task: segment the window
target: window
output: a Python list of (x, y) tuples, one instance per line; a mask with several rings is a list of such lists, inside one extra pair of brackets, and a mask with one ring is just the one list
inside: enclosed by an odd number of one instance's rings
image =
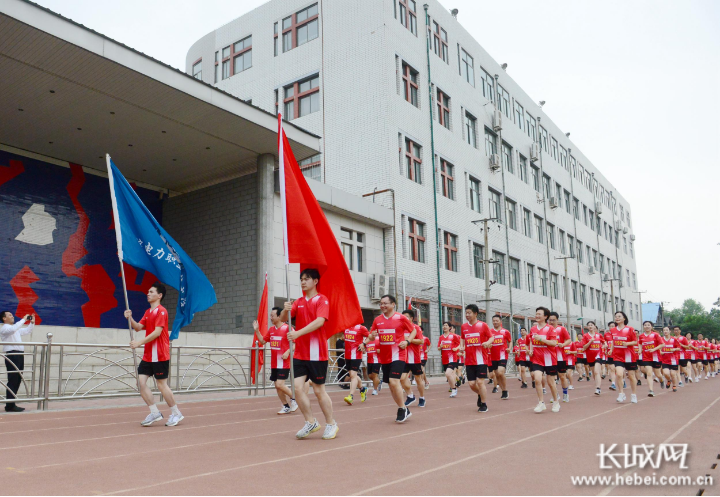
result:
[(443, 321), (448, 321), (458, 330), (462, 324), (463, 318), (463, 311), (460, 306), (456, 306), (444, 304), (442, 306)]
[(505, 255), (501, 253), (496, 251), (492, 251), (492, 256), (493, 260), (498, 262), (493, 264), (493, 279), (499, 284), (505, 285)]
[(527, 264), (527, 283), (528, 291), (532, 293), (535, 293), (535, 268), (532, 264)]
[(584, 223), (587, 227), (589, 225), (588, 212), (587, 206), (583, 205), (583, 217)]
[(632, 287), (635, 291), (637, 289), (636, 276), (636, 275), (633, 271), (632, 276)]
[(405, 156), (406, 162), (406, 173), (408, 178), (417, 183), (422, 184), (422, 170), (421, 147), (416, 143), (411, 140), (406, 138), (405, 142), (406, 148)]
[(627, 268), (626, 271), (626, 280), (629, 287), (631, 285), (630, 276), (630, 272)]
[(601, 292), (600, 290), (596, 290), (596, 294), (597, 310), (602, 310), (601, 307), (601, 301), (602, 303), (601, 296)]
[(360, 272), (364, 272), (364, 234), (345, 228), (341, 228), (340, 234), (341, 236), (341, 245), (344, 257), (348, 266), (348, 270), (354, 270)]
[(521, 131), (523, 129), (524, 119), (524, 110), (522, 106), (516, 101), (514, 103), (514, 113), (515, 123)]
[(536, 216), (534, 217), (535, 231), (536, 239), (540, 244), (544, 243), (543, 232), (543, 221), (541, 217)]
[(574, 238), (569, 234), (567, 235), (568, 241), (568, 245), (569, 253), (570, 257), (575, 258), (575, 251)]
[(578, 303), (578, 291), (577, 282), (571, 280), (571, 284), (572, 292), (573, 303), (577, 305)]
[(500, 203), (500, 194), (492, 189), (489, 189), (489, 212), (490, 218), (497, 218), (498, 222), (502, 222), (501, 210)]
[(510, 278), (510, 284), (512, 288), (520, 289), (520, 261), (511, 257), (509, 258)]
[(533, 186), (535, 190), (539, 193), (540, 191), (540, 175), (539, 168), (535, 166), (531, 166), (531, 170)]
[(490, 129), (485, 128), (485, 154), (489, 157), (496, 153), (497, 151), (496, 139), (496, 135), (489, 130)]
[(559, 300), (559, 286), (558, 282), (559, 278), (559, 274), (551, 273), (550, 289), (552, 298), (558, 300)]
[(634, 258), (634, 245), (632, 239), (629, 244), (630, 254), (631, 258)]
[(407, 28), (412, 33), (417, 36), (417, 25), (416, 4), (416, 0), (399, 0), (399, 11), (401, 24)]
[(501, 147), (502, 151), (501, 158), (503, 167), (510, 173), (514, 174), (514, 170), (512, 162), (512, 151), (509, 145), (503, 142)]
[(593, 249), (592, 252), (592, 266), (597, 269), (599, 270), (598, 261), (598, 253), (597, 251)]
[(577, 198), (573, 197), (573, 209), (575, 218), (579, 221), (580, 220), (579, 207), (579, 201)]
[(218, 51), (215, 52), (214, 73), (214, 83), (217, 84), (218, 82), (219, 63), (220, 59), (219, 54), (221, 53)]
[(200, 80), (202, 80), (202, 59), (199, 60), (193, 64), (192, 69), (192, 74), (193, 78)]
[(605, 292), (604, 291), (602, 295), (603, 299), (603, 311), (606, 312), (608, 311), (608, 294)]
[(555, 188), (556, 193), (556, 197), (558, 204), (559, 207), (562, 207), (562, 190), (563, 192), (561, 185), (558, 183), (556, 183), (556, 190)]
[(349, 270), (353, 270), (353, 249), (352, 245), (341, 241), (342, 252)]
[(460, 75), (470, 84), (474, 87), (475, 86), (474, 73), (474, 61), (472, 57), (465, 50), (461, 48), (460, 51)]
[(278, 33), (278, 22), (274, 22), (274, 41), (273, 45), (274, 49), (274, 54), (275, 58), (277, 56), (279, 52), (278, 47), (279, 40)]
[(442, 195), (451, 200), (454, 200), (454, 166), (442, 158), (440, 162), (441, 166), (442, 192)]
[(560, 147), (560, 163), (563, 168), (567, 170), (568, 170), (568, 157), (567, 150), (561, 146)]
[(532, 238), (532, 227), (531, 212), (527, 209), (523, 209), (523, 234), (528, 237)]
[(543, 191), (544, 197), (547, 201), (552, 196), (551, 189), (551, 180), (549, 176), (545, 174), (544, 173), (542, 178), (543, 186)]
[(550, 154), (556, 161), (559, 160), (558, 153), (558, 143), (556, 139), (555, 138), (551, 138), (551, 145)]
[(546, 129), (541, 126), (539, 127), (540, 131), (540, 138), (541, 146), (547, 153), (548, 151), (548, 134)]
[(510, 110), (510, 95), (502, 86), (498, 85), (498, 91), (497, 89), (498, 97), (498, 106), (499, 110), (505, 114), (509, 118), (511, 117)]
[(508, 223), (508, 227), (514, 230), (517, 230), (516, 209), (517, 211), (516, 203), (505, 198), (506, 210), (506, 222)]
[(560, 229), (559, 232), (559, 237), (558, 235), (559, 240), (560, 250), (563, 255), (566, 255), (566, 246), (565, 233), (564, 231)]
[(314, 4), (282, 20), (282, 51), (283, 53), (300, 46), (308, 42), (318, 38), (318, 4)]
[(548, 283), (547, 272), (545, 269), (539, 268), (538, 271), (539, 272), (540, 284), (541, 294), (544, 296), (548, 296)]
[(313, 179), (317, 181), (322, 181), (321, 174), (321, 154), (316, 154), (306, 159), (299, 161), (298, 164), (304, 176)]
[(444, 232), (444, 242), (445, 268), (448, 270), (457, 272), (457, 236), (452, 234), (448, 232)]
[(231, 75), (231, 65), (232, 61), (231, 54), (231, 45), (222, 49), (222, 80), (229, 78)]
[(464, 118), (465, 132), (467, 143), (471, 145), (472, 147), (477, 148), (477, 137), (476, 122), (476, 118), (466, 111)]
[(413, 219), (409, 219), (410, 229), (409, 235), (410, 243), (410, 254), (413, 261), (424, 263), (425, 261), (425, 224)]
[(483, 69), (481, 69), (481, 82), (483, 95), (488, 101), (494, 102), (494, 78), (488, 73)]
[(484, 279), (484, 265), (483, 261), (484, 259), (483, 248), (480, 244), (473, 243), (473, 266), (474, 274), (476, 278)]
[(406, 63), (402, 62), (402, 76), (404, 91), (404, 97), (406, 101), (419, 108), (418, 89), (418, 72)]
[(470, 188), (470, 208), (474, 211), (480, 213), (481, 211), (480, 186), (480, 182), (476, 179), (470, 176), (469, 180)]
[(521, 181), (528, 183), (529, 179), (528, 180), (527, 159), (519, 154), (518, 154), (518, 170), (519, 176)]
[(627, 239), (624, 235), (623, 237), (623, 245), (624, 251), (627, 255), (628, 252), (628, 248)]
[(437, 22), (433, 21), (432, 25), (433, 43), (433, 47), (434, 53), (438, 56), (445, 62), (449, 64), (448, 47), (448, 38), (447, 33)]
[(546, 223), (548, 240), (551, 249), (556, 249), (555, 228), (551, 223)]
[(581, 304), (583, 307), (587, 307), (586, 292), (587, 288), (585, 284), (581, 284), (580, 286)]
[(315, 75), (311, 77), (297, 82), (289, 86), (285, 87), (284, 110), (284, 115), (287, 120), (292, 120), (318, 111), (320, 103), (319, 82), (319, 76)]
[(590, 223), (589, 225), (591, 229), (591, 230), (595, 231), (595, 216), (593, 211), (591, 210), (589, 210), (589, 219)]
[(588, 245), (585, 246), (586, 250), (586, 256), (587, 254), (586, 262), (588, 265), (588, 266), (592, 267), (593, 261), (592, 263), (591, 251), (591, 247)]
[(437, 101), (438, 119), (440, 124), (446, 128), (450, 130), (450, 99), (445, 93), (438, 89), (437, 92)]
[(536, 120), (528, 113), (526, 113), (526, 132), (533, 142), (537, 142), (536, 127)]
[(571, 195), (567, 190), (564, 190), (564, 199), (565, 209), (569, 215), (570, 213), (571, 215), (571, 203), (570, 199)]
[(583, 245), (581, 241), (580, 240), (576, 240), (577, 246), (577, 256), (578, 260), (580, 263), (584, 263), (583, 249)]
[(233, 68), (231, 73), (234, 75), (252, 67), (252, 36), (249, 36), (233, 44), (232, 63)]

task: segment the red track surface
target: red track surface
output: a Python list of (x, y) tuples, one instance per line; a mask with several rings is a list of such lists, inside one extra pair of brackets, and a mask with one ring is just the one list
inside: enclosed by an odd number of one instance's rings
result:
[[(511, 400), (499, 401), (499, 394), (491, 394), (488, 414), (477, 413), (476, 396), (464, 385), (455, 399), (449, 399), (446, 386), (437, 383), (427, 392), (428, 407), (411, 409), (414, 416), (404, 425), (394, 423), (396, 409), (387, 390), (349, 407), (341, 399), (345, 391), (331, 392), (340, 431), (336, 440), (322, 441), (319, 432), (300, 442), (293, 437), (302, 424), (301, 414), (276, 416), (279, 403), (274, 396), (180, 404), (185, 420), (175, 429), (159, 425), (143, 428), (139, 423), (149, 411), (143, 407), (29, 413), (0, 416), (0, 470), (4, 472), (2, 494), (181, 494), (263, 494), (286, 495), (300, 494), (519, 495), (696, 495), (700, 487), (580, 487), (571, 485), (570, 476), (614, 475), (616, 470), (599, 470), (598, 444), (657, 444), (665, 442), (690, 444), (689, 470), (681, 471), (672, 463), (657, 471), (659, 475), (712, 475), (716, 482), (720, 475), (720, 377), (668, 393), (656, 386), (657, 398), (646, 398), (647, 385), (638, 387), (640, 404), (617, 404), (606, 380), (601, 398), (593, 395), (594, 383), (576, 383), (569, 404), (563, 404), (560, 413), (532, 413), (537, 400), (533, 389), (521, 390), (517, 380), (509, 379)], [(704, 495), (718, 495), (720, 485), (706, 486)], [(322, 419), (316, 402), (312, 407)]]

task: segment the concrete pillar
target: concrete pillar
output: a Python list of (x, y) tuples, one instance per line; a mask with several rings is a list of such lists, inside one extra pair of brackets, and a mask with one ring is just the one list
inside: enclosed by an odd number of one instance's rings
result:
[(263, 154), (257, 158), (257, 241), (256, 245), (257, 257), (257, 287), (258, 303), (263, 291), (265, 271), (268, 275), (268, 310), (274, 306), (273, 267), (273, 227), (274, 205), (274, 180), (275, 158), (272, 154)]

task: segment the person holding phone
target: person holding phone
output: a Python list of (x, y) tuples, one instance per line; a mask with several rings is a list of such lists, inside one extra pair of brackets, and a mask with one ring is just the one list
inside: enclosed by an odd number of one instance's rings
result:
[[(6, 399), (16, 399), (19, 388), (22, 381), (22, 373), (24, 370), (24, 346), (19, 344), (22, 340), (22, 335), (26, 335), (31, 333), (34, 327), (35, 321), (35, 316), (30, 314), (24, 316), (21, 320), (16, 323), (13, 314), (9, 311), (2, 311), (1, 315), (3, 324), (0, 328), (0, 338), (9, 345), (3, 345), (3, 351), (5, 355), (5, 362), (7, 370), (7, 390)], [(13, 402), (7, 402), (5, 406), (5, 412), (21, 412), (26, 409), (18, 406)], [(25, 323), (29, 326), (24, 327)]]

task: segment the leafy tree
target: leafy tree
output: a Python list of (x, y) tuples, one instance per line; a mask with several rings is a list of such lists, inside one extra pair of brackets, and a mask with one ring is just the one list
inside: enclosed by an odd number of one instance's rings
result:
[(680, 308), (674, 309), (668, 312), (668, 316), (671, 318), (674, 325), (682, 326), (683, 332), (691, 332), (695, 336), (701, 332), (708, 339), (715, 338), (720, 340), (720, 308), (714, 306), (709, 313), (705, 309), (700, 303), (693, 299), (686, 299)]

